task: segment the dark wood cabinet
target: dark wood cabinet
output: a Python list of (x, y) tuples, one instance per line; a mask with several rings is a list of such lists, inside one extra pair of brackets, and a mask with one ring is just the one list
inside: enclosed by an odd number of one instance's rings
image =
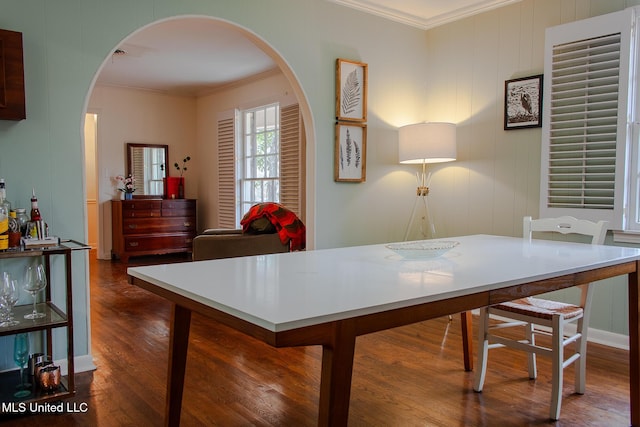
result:
[(196, 199), (135, 199), (133, 200), (112, 201), (112, 257), (116, 257), (125, 262), (132, 256), (186, 252), (192, 252), (192, 241), (196, 234)]
[(21, 120), (26, 119), (24, 69), (22, 33), (6, 30), (0, 30), (0, 120)]

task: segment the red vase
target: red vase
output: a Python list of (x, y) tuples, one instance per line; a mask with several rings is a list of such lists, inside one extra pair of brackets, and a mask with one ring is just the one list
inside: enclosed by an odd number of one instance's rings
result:
[(164, 180), (164, 198), (169, 199), (180, 199), (184, 198), (184, 177), (165, 177)]

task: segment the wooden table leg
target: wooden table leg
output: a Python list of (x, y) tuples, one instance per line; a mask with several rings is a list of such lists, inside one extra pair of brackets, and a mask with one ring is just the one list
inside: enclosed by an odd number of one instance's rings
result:
[(186, 364), (190, 326), (191, 314), (190, 310), (181, 306), (174, 304), (172, 310), (170, 330), (169, 364), (168, 368), (167, 387), (166, 404), (165, 425), (170, 426), (180, 426), (180, 419)]
[(333, 342), (323, 346), (318, 425), (336, 427), (347, 426), (348, 420), (349, 405), (356, 337), (352, 323), (336, 322), (334, 332)]
[(629, 353), (630, 361), (630, 400), (631, 426), (640, 426), (640, 327), (639, 323), (640, 319), (640, 274), (638, 270), (640, 269), (640, 262), (636, 262), (636, 271), (628, 275), (629, 311), (629, 343), (630, 349)]
[(461, 316), (462, 339), (463, 347), (463, 353), (464, 365), (465, 371), (473, 371), (473, 346), (472, 329), (473, 331), (472, 322), (472, 316), (471, 312), (465, 311), (460, 314)]

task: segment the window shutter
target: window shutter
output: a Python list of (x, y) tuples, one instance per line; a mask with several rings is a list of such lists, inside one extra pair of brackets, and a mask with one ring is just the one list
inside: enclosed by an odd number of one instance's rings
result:
[(294, 212), (304, 221), (303, 216), (304, 202), (303, 198), (304, 192), (304, 159), (302, 147), (302, 135), (300, 113), (298, 103), (281, 109), (280, 122), (280, 203)]
[(615, 228), (623, 226), (626, 188), (625, 174), (628, 148), (627, 129), (631, 20), (628, 10), (547, 29), (546, 33), (542, 145), (540, 217), (568, 215), (594, 220), (605, 219)]
[(218, 226), (221, 228), (236, 228), (235, 211), (236, 202), (235, 197), (235, 133), (234, 118), (218, 120), (218, 169), (219, 173), (218, 184), (219, 197), (218, 202)]

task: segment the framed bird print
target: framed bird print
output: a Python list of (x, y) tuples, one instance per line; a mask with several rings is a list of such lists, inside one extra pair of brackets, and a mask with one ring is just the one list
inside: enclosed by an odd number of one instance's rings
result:
[(367, 80), (368, 66), (364, 63), (337, 58), (336, 63), (336, 119), (340, 121), (345, 121), (366, 122), (367, 116)]
[(504, 129), (507, 130), (524, 128), (541, 127), (543, 122), (541, 121), (542, 99), (543, 75), (537, 75), (528, 77), (509, 80), (505, 81), (505, 92)]

